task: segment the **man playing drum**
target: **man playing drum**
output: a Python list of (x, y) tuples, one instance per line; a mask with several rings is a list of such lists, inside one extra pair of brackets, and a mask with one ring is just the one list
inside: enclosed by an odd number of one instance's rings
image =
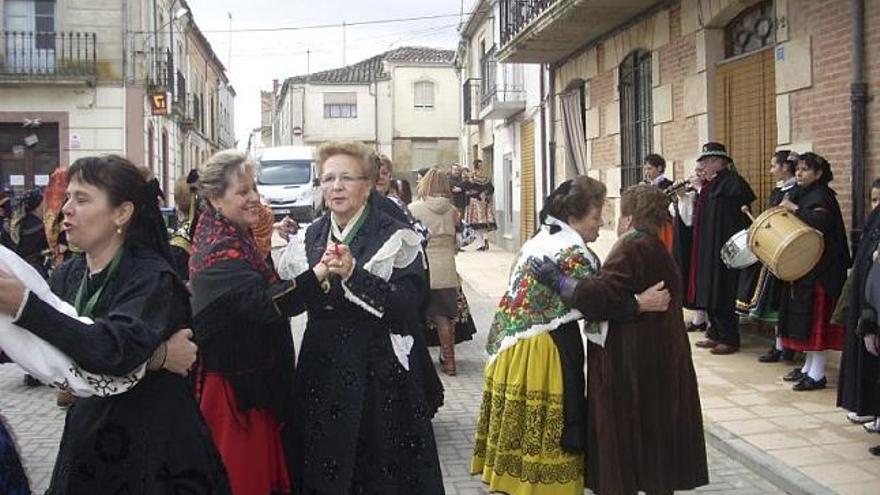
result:
[(703, 146), (702, 152), (697, 161), (703, 166), (706, 180), (696, 200), (694, 215), (693, 239), (694, 243), (691, 258), (687, 300), (699, 307), (707, 308), (710, 325), (706, 339), (696, 343), (698, 347), (710, 349), (712, 354), (725, 355), (738, 352), (740, 343), (738, 324), (735, 307), (739, 270), (728, 268), (722, 261), (720, 255), (722, 246), (731, 236), (745, 227), (746, 218), (741, 208), (750, 204), (756, 197), (748, 183), (738, 174), (733, 166), (733, 160), (722, 143), (710, 142)]

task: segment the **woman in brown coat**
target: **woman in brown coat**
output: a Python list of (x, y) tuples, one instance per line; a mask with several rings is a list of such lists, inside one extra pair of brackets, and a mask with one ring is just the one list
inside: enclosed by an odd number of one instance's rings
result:
[(682, 315), (682, 283), (674, 262), (657, 235), (666, 220), (668, 201), (661, 190), (641, 184), (626, 191), (621, 200), (621, 216), (618, 222), (619, 239), (598, 275), (585, 283), (563, 276), (549, 276), (546, 267), (542, 267), (543, 282), (557, 288), (565, 301), (585, 314), (591, 314), (629, 294), (639, 293), (662, 280), (672, 298), (667, 311), (660, 313), (641, 313), (637, 320), (627, 323), (611, 322), (604, 348), (590, 342), (588, 355), (587, 396), (588, 403), (587, 486), (599, 494), (628, 495), (643, 491), (650, 495), (690, 489), (709, 483), (698, 387)]

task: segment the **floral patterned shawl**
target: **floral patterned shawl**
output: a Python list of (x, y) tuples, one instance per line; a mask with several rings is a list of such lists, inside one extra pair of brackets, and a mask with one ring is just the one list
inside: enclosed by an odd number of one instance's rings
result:
[[(522, 247), (511, 275), (509, 286), (499, 303), (490, 328), (486, 348), (489, 364), (504, 350), (514, 345), (520, 340), (553, 330), (566, 323), (581, 319), (583, 315), (579, 311), (569, 308), (554, 290), (542, 284), (530, 275), (527, 263), (529, 258), (548, 256), (556, 261), (566, 275), (578, 278), (586, 278), (596, 275), (600, 267), (599, 259), (585, 244), (580, 235), (566, 223), (549, 216), (540, 231)], [(590, 340), (602, 345), (607, 331), (607, 322), (585, 322), (583, 329)]]

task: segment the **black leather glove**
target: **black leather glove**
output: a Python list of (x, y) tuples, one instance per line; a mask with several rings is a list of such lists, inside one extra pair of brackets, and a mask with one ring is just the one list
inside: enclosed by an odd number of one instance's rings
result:
[(542, 260), (535, 257), (530, 257), (528, 261), (528, 268), (531, 275), (542, 284), (547, 286), (558, 293), (560, 282), (564, 275), (562, 271), (551, 258), (544, 256)]
[(547, 286), (560, 295), (562, 299), (566, 304), (570, 305), (574, 295), (574, 291), (580, 279), (566, 276), (554, 261), (546, 255), (543, 259), (531, 258), (528, 261), (529, 270), (531, 275), (542, 284)]

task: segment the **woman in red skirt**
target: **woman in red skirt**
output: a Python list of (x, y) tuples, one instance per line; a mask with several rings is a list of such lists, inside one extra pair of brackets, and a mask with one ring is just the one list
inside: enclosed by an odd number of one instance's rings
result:
[(780, 304), (779, 329), (784, 348), (805, 352), (806, 358), (804, 366), (791, 371), (784, 379), (795, 383), (793, 391), (807, 391), (825, 388), (828, 383), (825, 376), (826, 350), (843, 350), (845, 327), (829, 322), (837, 300), (840, 295), (851, 260), (844, 223), (835, 191), (828, 186), (833, 177), (829, 162), (813, 152), (800, 155), (796, 169), (797, 189), (780, 204), (810, 226), (820, 231), (824, 235), (825, 245), (824, 251), (817, 265), (803, 278), (785, 284), (782, 300)]

